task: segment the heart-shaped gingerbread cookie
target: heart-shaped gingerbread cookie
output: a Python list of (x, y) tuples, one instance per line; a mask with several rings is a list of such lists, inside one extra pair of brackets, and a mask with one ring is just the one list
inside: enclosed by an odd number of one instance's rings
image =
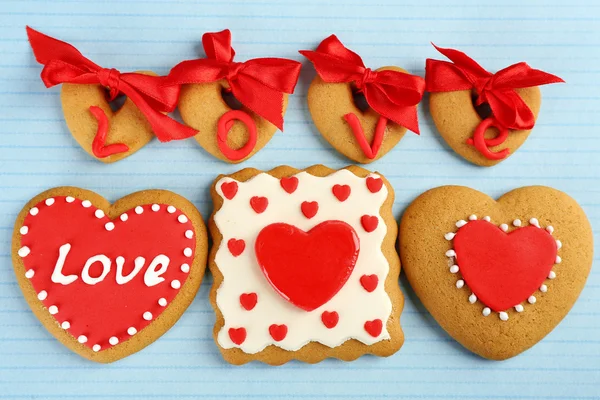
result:
[(349, 158), (361, 163), (370, 163), (382, 157), (400, 141), (408, 129), (419, 133), (417, 113), (417, 105), (421, 100), (425, 86), (424, 81), (421, 77), (411, 75), (401, 68), (392, 66), (380, 68), (374, 71), (365, 66), (360, 56), (344, 46), (335, 35), (331, 35), (320, 43), (315, 51), (299, 51), (313, 63), (318, 75), (310, 85), (307, 98), (309, 110), (314, 123), (321, 134), (335, 149)]
[[(63, 113), (67, 126), (73, 137), (86, 152), (102, 162), (109, 163), (118, 161), (136, 152), (153, 139), (154, 135), (150, 124), (131, 99), (127, 98), (119, 110), (113, 111), (107, 98), (106, 88), (100, 85), (63, 84), (61, 92), (61, 98)], [(140, 72), (149, 75), (156, 75), (150, 72)]]
[(239, 163), (251, 157), (266, 145), (277, 129), (283, 130), (283, 116), (286, 110), (288, 94), (293, 93), (300, 72), (301, 64), (292, 60), (280, 58), (260, 58), (248, 60), (244, 62), (233, 62), (235, 52), (231, 45), (231, 32), (227, 29), (220, 32), (205, 33), (201, 39), (207, 58), (182, 61), (169, 72), (167, 83), (175, 86), (182, 85), (179, 108), (182, 119), (199, 132), (194, 138), (208, 152), (221, 160), (232, 163)]
[[(236, 101), (229, 102), (230, 95), (228, 94), (229, 86), (226, 80), (220, 80), (213, 83), (182, 85), (179, 106), (179, 111), (184, 122), (199, 132), (194, 138), (205, 150), (218, 159), (231, 163), (240, 163), (250, 158), (265, 146), (271, 139), (278, 128), (270, 122), (241, 104), (231, 104)], [(287, 108), (288, 96), (284, 94), (281, 114), (284, 115)]]
[[(506, 156), (500, 159), (491, 159), (482, 154), (472, 143), (473, 134), (484, 121), (478, 112), (474, 103), (471, 90), (431, 93), (429, 101), (430, 114), (440, 135), (453, 150), (468, 161), (481, 166), (492, 166), (497, 164), (514, 153), (526, 140), (532, 130), (510, 130), (504, 141), (494, 140), (501, 136), (497, 127), (489, 127), (484, 130), (484, 138), (489, 141), (489, 151), (496, 153), (501, 152), (507, 149)], [(537, 87), (529, 87), (515, 90), (532, 112), (536, 121), (541, 105), (541, 90)]]
[(405, 273), (413, 289), (434, 318), (451, 336), (468, 349), (486, 358), (498, 360), (510, 358), (532, 347), (552, 330), (568, 313), (582, 290), (591, 267), (593, 248), (593, 238), (590, 225), (581, 207), (566, 194), (551, 188), (539, 186), (523, 187), (505, 194), (497, 201), (482, 193), (466, 187), (444, 186), (427, 191), (416, 199), (406, 210), (400, 224), (400, 254)]
[[(26, 26), (28, 38), (36, 60), (44, 66), (40, 76), (46, 87), (64, 84), (61, 94), (63, 110), (67, 125), (73, 136), (86, 152), (101, 161), (108, 163), (120, 160), (132, 154), (148, 143), (155, 134), (161, 142), (184, 139), (196, 135), (196, 131), (170, 118), (165, 114), (175, 109), (179, 94), (179, 86), (165, 85), (162, 78), (151, 72), (122, 73), (113, 68), (103, 68), (82, 55), (76, 48), (69, 44), (46, 35)], [(110, 102), (116, 100), (120, 96), (127, 96), (121, 108), (113, 113)]]
[(171, 192), (158, 190), (143, 191), (126, 196), (112, 205), (98, 194), (78, 188), (62, 187), (49, 190), (37, 196), (26, 205), (17, 218), (12, 245), (14, 270), (24, 295), (34, 313), (49, 331), (67, 347), (84, 357), (97, 362), (111, 362), (137, 352), (158, 338), (174, 324), (194, 298), (203, 277), (207, 253), (207, 235), (201, 216), (194, 206), (185, 199)]
[(441, 135), (451, 148), (468, 161), (483, 166), (492, 166), (504, 160), (523, 144), (535, 124), (541, 105), (541, 95), (538, 85), (564, 82), (560, 77), (532, 68), (523, 62), (511, 65), (493, 74), (487, 71), (467, 55), (457, 50), (433, 46), (452, 61), (426, 60), (426, 77), (427, 91), (431, 92), (430, 103), (430, 111), (435, 124)]
[[(371, 107), (361, 110), (356, 102), (352, 83), (327, 83), (317, 75), (310, 86), (307, 97), (308, 105), (313, 122), (323, 137), (338, 151), (352, 160), (365, 164), (375, 161), (387, 154), (405, 135), (407, 128), (391, 121), (387, 121)], [(405, 70), (398, 67), (389, 66), (380, 68), (376, 71), (395, 71), (408, 74)]]

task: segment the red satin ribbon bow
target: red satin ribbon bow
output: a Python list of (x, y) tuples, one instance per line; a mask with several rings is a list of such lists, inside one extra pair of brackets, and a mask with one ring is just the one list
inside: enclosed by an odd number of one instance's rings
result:
[(173, 111), (177, 104), (179, 93), (179, 86), (167, 87), (161, 84), (164, 78), (136, 73), (121, 73), (115, 69), (102, 68), (85, 57), (72, 45), (45, 35), (27, 26), (27, 34), (36, 59), (39, 63), (44, 65), (41, 75), (42, 80), (47, 88), (62, 83), (85, 84), (99, 84), (109, 89), (109, 101), (115, 99), (121, 92), (131, 99), (148, 120), (154, 133), (161, 142), (184, 139), (196, 135), (195, 130), (176, 121), (161, 113)]
[(244, 62), (233, 62), (235, 52), (231, 46), (231, 32), (227, 29), (220, 32), (212, 33), (205, 33), (202, 37), (202, 42), (207, 58), (183, 61), (172, 68), (164, 84), (169, 85), (195, 84), (215, 82), (222, 79), (226, 79), (233, 94), (243, 105), (271, 123), (283, 131), (283, 93), (292, 94), (298, 79), (301, 67), (300, 63), (292, 60), (279, 58), (259, 58), (248, 60)]
[(360, 56), (354, 52), (346, 48), (335, 35), (331, 35), (320, 43), (315, 52), (304, 50), (299, 52), (313, 63), (318, 74), (325, 82), (332, 83), (353, 82), (358, 90), (362, 91), (369, 106), (379, 114), (384, 117), (419, 134), (417, 111), (416, 106), (420, 101), (424, 93), (425, 85), (423, 78), (405, 73), (391, 70), (373, 71), (365, 66)]
[(503, 129), (533, 129), (535, 118), (531, 110), (514, 89), (554, 83), (564, 82), (560, 77), (532, 68), (524, 62), (511, 65), (493, 74), (485, 70), (475, 61), (462, 52), (452, 49), (440, 48), (434, 45), (439, 52), (449, 58), (452, 62), (429, 59), (426, 60), (426, 76), (427, 92), (441, 92), (467, 90), (474, 89), (478, 95), (476, 104), (488, 103), (491, 109), (498, 128)]

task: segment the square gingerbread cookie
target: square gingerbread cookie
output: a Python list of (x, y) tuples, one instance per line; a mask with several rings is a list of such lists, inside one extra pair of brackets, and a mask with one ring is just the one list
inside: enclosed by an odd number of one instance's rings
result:
[(209, 265), (214, 277), (210, 298), (217, 315), (214, 338), (225, 359), (232, 364), (242, 364), (256, 359), (275, 366), (294, 359), (312, 363), (331, 357), (349, 361), (367, 353), (386, 357), (396, 352), (404, 342), (399, 320), (404, 300), (398, 285), (400, 265), (394, 242), (397, 236), (397, 229), (392, 215), (393, 189), (383, 176), (356, 167), (334, 170), (318, 165), (301, 171), (285, 166), (266, 172), (247, 168), (231, 175), (218, 177), (211, 190), (215, 208), (210, 223), (213, 244)]

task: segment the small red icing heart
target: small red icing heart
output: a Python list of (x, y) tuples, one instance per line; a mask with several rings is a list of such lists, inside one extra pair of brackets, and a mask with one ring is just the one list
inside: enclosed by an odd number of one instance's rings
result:
[(330, 329), (334, 328), (337, 324), (339, 320), (339, 314), (335, 311), (330, 312), (326, 311), (324, 311), (321, 316), (321, 320), (326, 328)]
[(268, 198), (259, 196), (255, 196), (250, 199), (250, 204), (254, 211), (259, 214), (264, 212), (266, 209), (268, 205)]
[(381, 334), (383, 326), (381, 319), (377, 319), (370, 321), (366, 321), (364, 325), (364, 328), (367, 333), (373, 337), (377, 337)]
[(337, 184), (332, 187), (332, 192), (337, 199), (341, 202), (345, 201), (350, 195), (351, 191), (351, 189), (349, 185), (341, 185)]
[(344, 286), (354, 268), (359, 252), (359, 238), (353, 228), (345, 222), (330, 220), (317, 225), (307, 232), (289, 224), (277, 223), (266, 226), (257, 236), (255, 250), (258, 262), (265, 276), (274, 289), (285, 299), (300, 308), (311, 311), (326, 303)]
[(370, 192), (375, 193), (379, 192), (383, 185), (383, 180), (379, 178), (369, 177), (367, 177), (366, 182), (367, 188), (368, 188)]
[(229, 182), (224, 182), (221, 186), (221, 190), (223, 194), (226, 198), (230, 200), (234, 198), (238, 190), (238, 187), (237, 182), (233, 181)]
[(237, 239), (231, 238), (227, 243), (228, 248), (231, 254), (235, 257), (236, 257), (242, 254), (245, 249), (245, 241), (242, 239)]
[(553, 237), (546, 231), (531, 225), (516, 229), (507, 234), (491, 223), (483, 220), (476, 220), (468, 223), (459, 229), (454, 238), (454, 248), (461, 275), (469, 288), (483, 304), (497, 312), (507, 310), (527, 300), (543, 283), (548, 276), (555, 262), (557, 253), (557, 244)]
[(366, 232), (372, 232), (377, 228), (379, 220), (376, 216), (363, 215), (361, 218), (361, 223), (363, 227)]
[(360, 278), (360, 282), (363, 288), (368, 292), (373, 292), (376, 288), (378, 284), (378, 279), (377, 275), (373, 274), (371, 275), (364, 275)]
[(297, 189), (298, 185), (298, 178), (296, 177), (283, 177), (285, 178), (281, 178), (280, 183), (281, 186), (287, 193), (292, 194)]
[(311, 218), (315, 216), (318, 211), (318, 204), (316, 201), (310, 202), (306, 201), (301, 204), (301, 208), (302, 212), (306, 218)]
[(269, 332), (271, 336), (275, 341), (279, 341), (283, 340), (286, 336), (288, 331), (288, 327), (284, 324), (281, 325), (273, 324), (269, 326)]
[(244, 293), (240, 295), (240, 303), (244, 309), (248, 310), (249, 311), (253, 309), (256, 306), (258, 298), (257, 294), (253, 292), (254, 293)]
[(233, 343), (240, 345), (245, 341), (247, 333), (246, 334), (246, 329), (242, 327), (243, 328), (230, 328), (228, 331), (229, 336)]

